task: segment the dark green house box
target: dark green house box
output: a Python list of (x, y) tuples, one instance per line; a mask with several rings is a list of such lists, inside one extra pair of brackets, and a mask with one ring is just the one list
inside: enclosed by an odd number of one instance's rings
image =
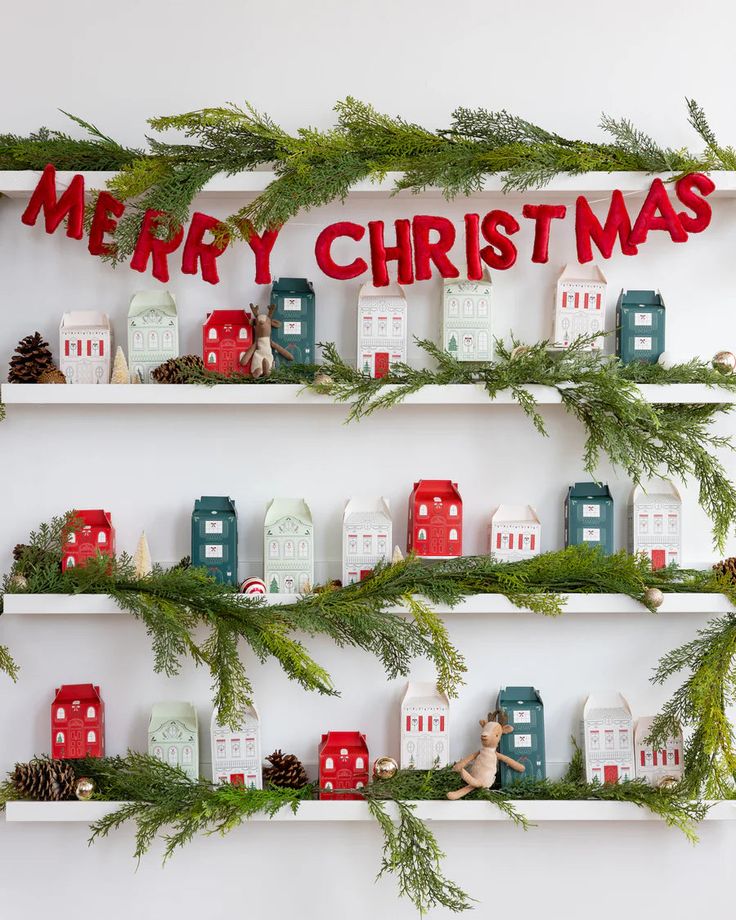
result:
[(500, 783), (502, 787), (527, 780), (534, 781), (546, 779), (544, 708), (540, 692), (531, 686), (511, 686), (500, 689), (496, 705), (497, 716), (504, 723), (513, 726), (513, 732), (502, 736), (499, 747), (500, 752), (523, 764), (526, 768), (524, 773), (519, 773), (502, 763), (500, 765)]
[(614, 508), (613, 499), (607, 485), (590, 482), (578, 482), (569, 487), (565, 505), (565, 546), (579, 545), (584, 543), (600, 547), (606, 555), (614, 552), (614, 521), (613, 516)]
[[(279, 321), (280, 325), (273, 328), (272, 339), (294, 355), (294, 363), (305, 364), (315, 364), (315, 296), (312, 283), (304, 278), (279, 278), (273, 284), (271, 294), (271, 303), (277, 306), (272, 318)], [(275, 353), (274, 357), (277, 364), (282, 366), (290, 363)]]
[(623, 364), (628, 364), (633, 362), (656, 363), (665, 349), (665, 307), (661, 294), (656, 291), (622, 290), (617, 303), (616, 318), (616, 352)]
[(191, 543), (191, 557), (193, 566), (206, 568), (218, 581), (237, 586), (237, 518), (234, 501), (228, 497), (205, 496), (195, 501), (194, 510), (192, 514)]

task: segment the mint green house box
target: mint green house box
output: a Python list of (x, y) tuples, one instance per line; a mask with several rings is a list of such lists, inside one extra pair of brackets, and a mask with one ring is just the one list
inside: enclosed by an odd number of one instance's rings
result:
[(544, 715), (544, 708), (540, 692), (531, 686), (510, 686), (499, 690), (496, 709), (497, 717), (504, 723), (513, 727), (513, 732), (502, 736), (499, 748), (500, 752), (525, 765), (525, 772), (520, 774), (501, 762), (500, 769), (500, 782), (502, 787), (526, 780), (544, 780), (546, 775)]
[(658, 291), (622, 290), (617, 303), (616, 316), (616, 352), (623, 364), (628, 364), (633, 362), (656, 363), (665, 349), (665, 306), (661, 295)]
[(613, 499), (607, 485), (590, 482), (578, 482), (569, 487), (565, 505), (565, 546), (579, 545), (585, 543), (600, 547), (604, 554), (611, 554), (614, 550), (614, 523), (613, 519), (614, 507)]
[[(277, 307), (272, 318), (280, 322), (280, 326), (274, 327), (272, 331), (272, 340), (294, 355), (294, 363), (305, 364), (315, 364), (315, 295), (312, 283), (304, 278), (279, 278), (274, 282), (271, 292), (271, 303)], [(289, 363), (275, 353), (276, 364), (282, 366)]]
[(228, 497), (205, 496), (195, 501), (191, 529), (191, 557), (193, 566), (206, 568), (215, 578), (223, 583), (237, 585), (237, 518), (234, 501)]

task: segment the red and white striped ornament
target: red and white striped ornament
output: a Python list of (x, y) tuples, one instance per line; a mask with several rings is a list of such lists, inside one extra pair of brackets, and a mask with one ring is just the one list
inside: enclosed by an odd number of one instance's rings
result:
[(265, 595), (267, 592), (265, 582), (261, 579), (257, 577), (249, 577), (243, 581), (240, 587), (240, 593), (248, 595)]

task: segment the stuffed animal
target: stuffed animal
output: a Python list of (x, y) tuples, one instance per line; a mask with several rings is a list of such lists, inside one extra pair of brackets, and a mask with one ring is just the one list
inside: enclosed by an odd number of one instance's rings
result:
[(489, 788), (494, 784), (499, 760), (518, 772), (525, 772), (525, 766), (517, 761), (497, 751), (497, 747), (502, 735), (513, 731), (513, 726), (503, 725), (496, 721), (492, 721), (490, 713), (488, 719), (480, 720), (481, 732), (481, 749), (454, 764), (453, 769), (461, 775), (467, 785), (457, 790), (448, 792), (446, 797), (451, 800), (460, 799), (476, 788)]
[(275, 304), (269, 305), (267, 314), (259, 314), (259, 307), (251, 303), (250, 307), (253, 318), (251, 322), (254, 327), (254, 342), (240, 359), (240, 364), (245, 367), (251, 361), (251, 375), (257, 379), (263, 376), (270, 376), (274, 361), (273, 350), (287, 360), (293, 360), (293, 355), (280, 345), (271, 340), (271, 328), (279, 328), (281, 324), (279, 320), (274, 320), (272, 316), (275, 309)]

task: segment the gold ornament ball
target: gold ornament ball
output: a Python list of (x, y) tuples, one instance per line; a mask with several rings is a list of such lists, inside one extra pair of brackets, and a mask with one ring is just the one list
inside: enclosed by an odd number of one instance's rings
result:
[(656, 609), (660, 607), (664, 600), (664, 596), (661, 590), (654, 587), (650, 587), (645, 590), (644, 595), (644, 600), (647, 605)]
[(373, 776), (375, 780), (385, 780), (393, 778), (397, 773), (399, 768), (397, 762), (392, 758), (388, 756), (383, 756), (376, 759), (373, 769)]
[(733, 374), (736, 370), (736, 355), (728, 351), (719, 351), (713, 358), (711, 363), (714, 369), (725, 375)]
[(658, 784), (658, 788), (663, 789), (671, 789), (677, 786), (679, 781), (676, 777), (671, 775), (669, 776), (665, 776), (660, 780)]
[(75, 784), (75, 794), (77, 799), (81, 801), (86, 801), (91, 799), (96, 790), (96, 785), (93, 779), (86, 777), (80, 777)]
[(313, 385), (320, 387), (327, 387), (333, 383), (332, 377), (325, 373), (317, 373), (313, 380)]
[(510, 355), (510, 359), (513, 360), (528, 354), (532, 349), (528, 346), (522, 345), (518, 345), (512, 349)]

